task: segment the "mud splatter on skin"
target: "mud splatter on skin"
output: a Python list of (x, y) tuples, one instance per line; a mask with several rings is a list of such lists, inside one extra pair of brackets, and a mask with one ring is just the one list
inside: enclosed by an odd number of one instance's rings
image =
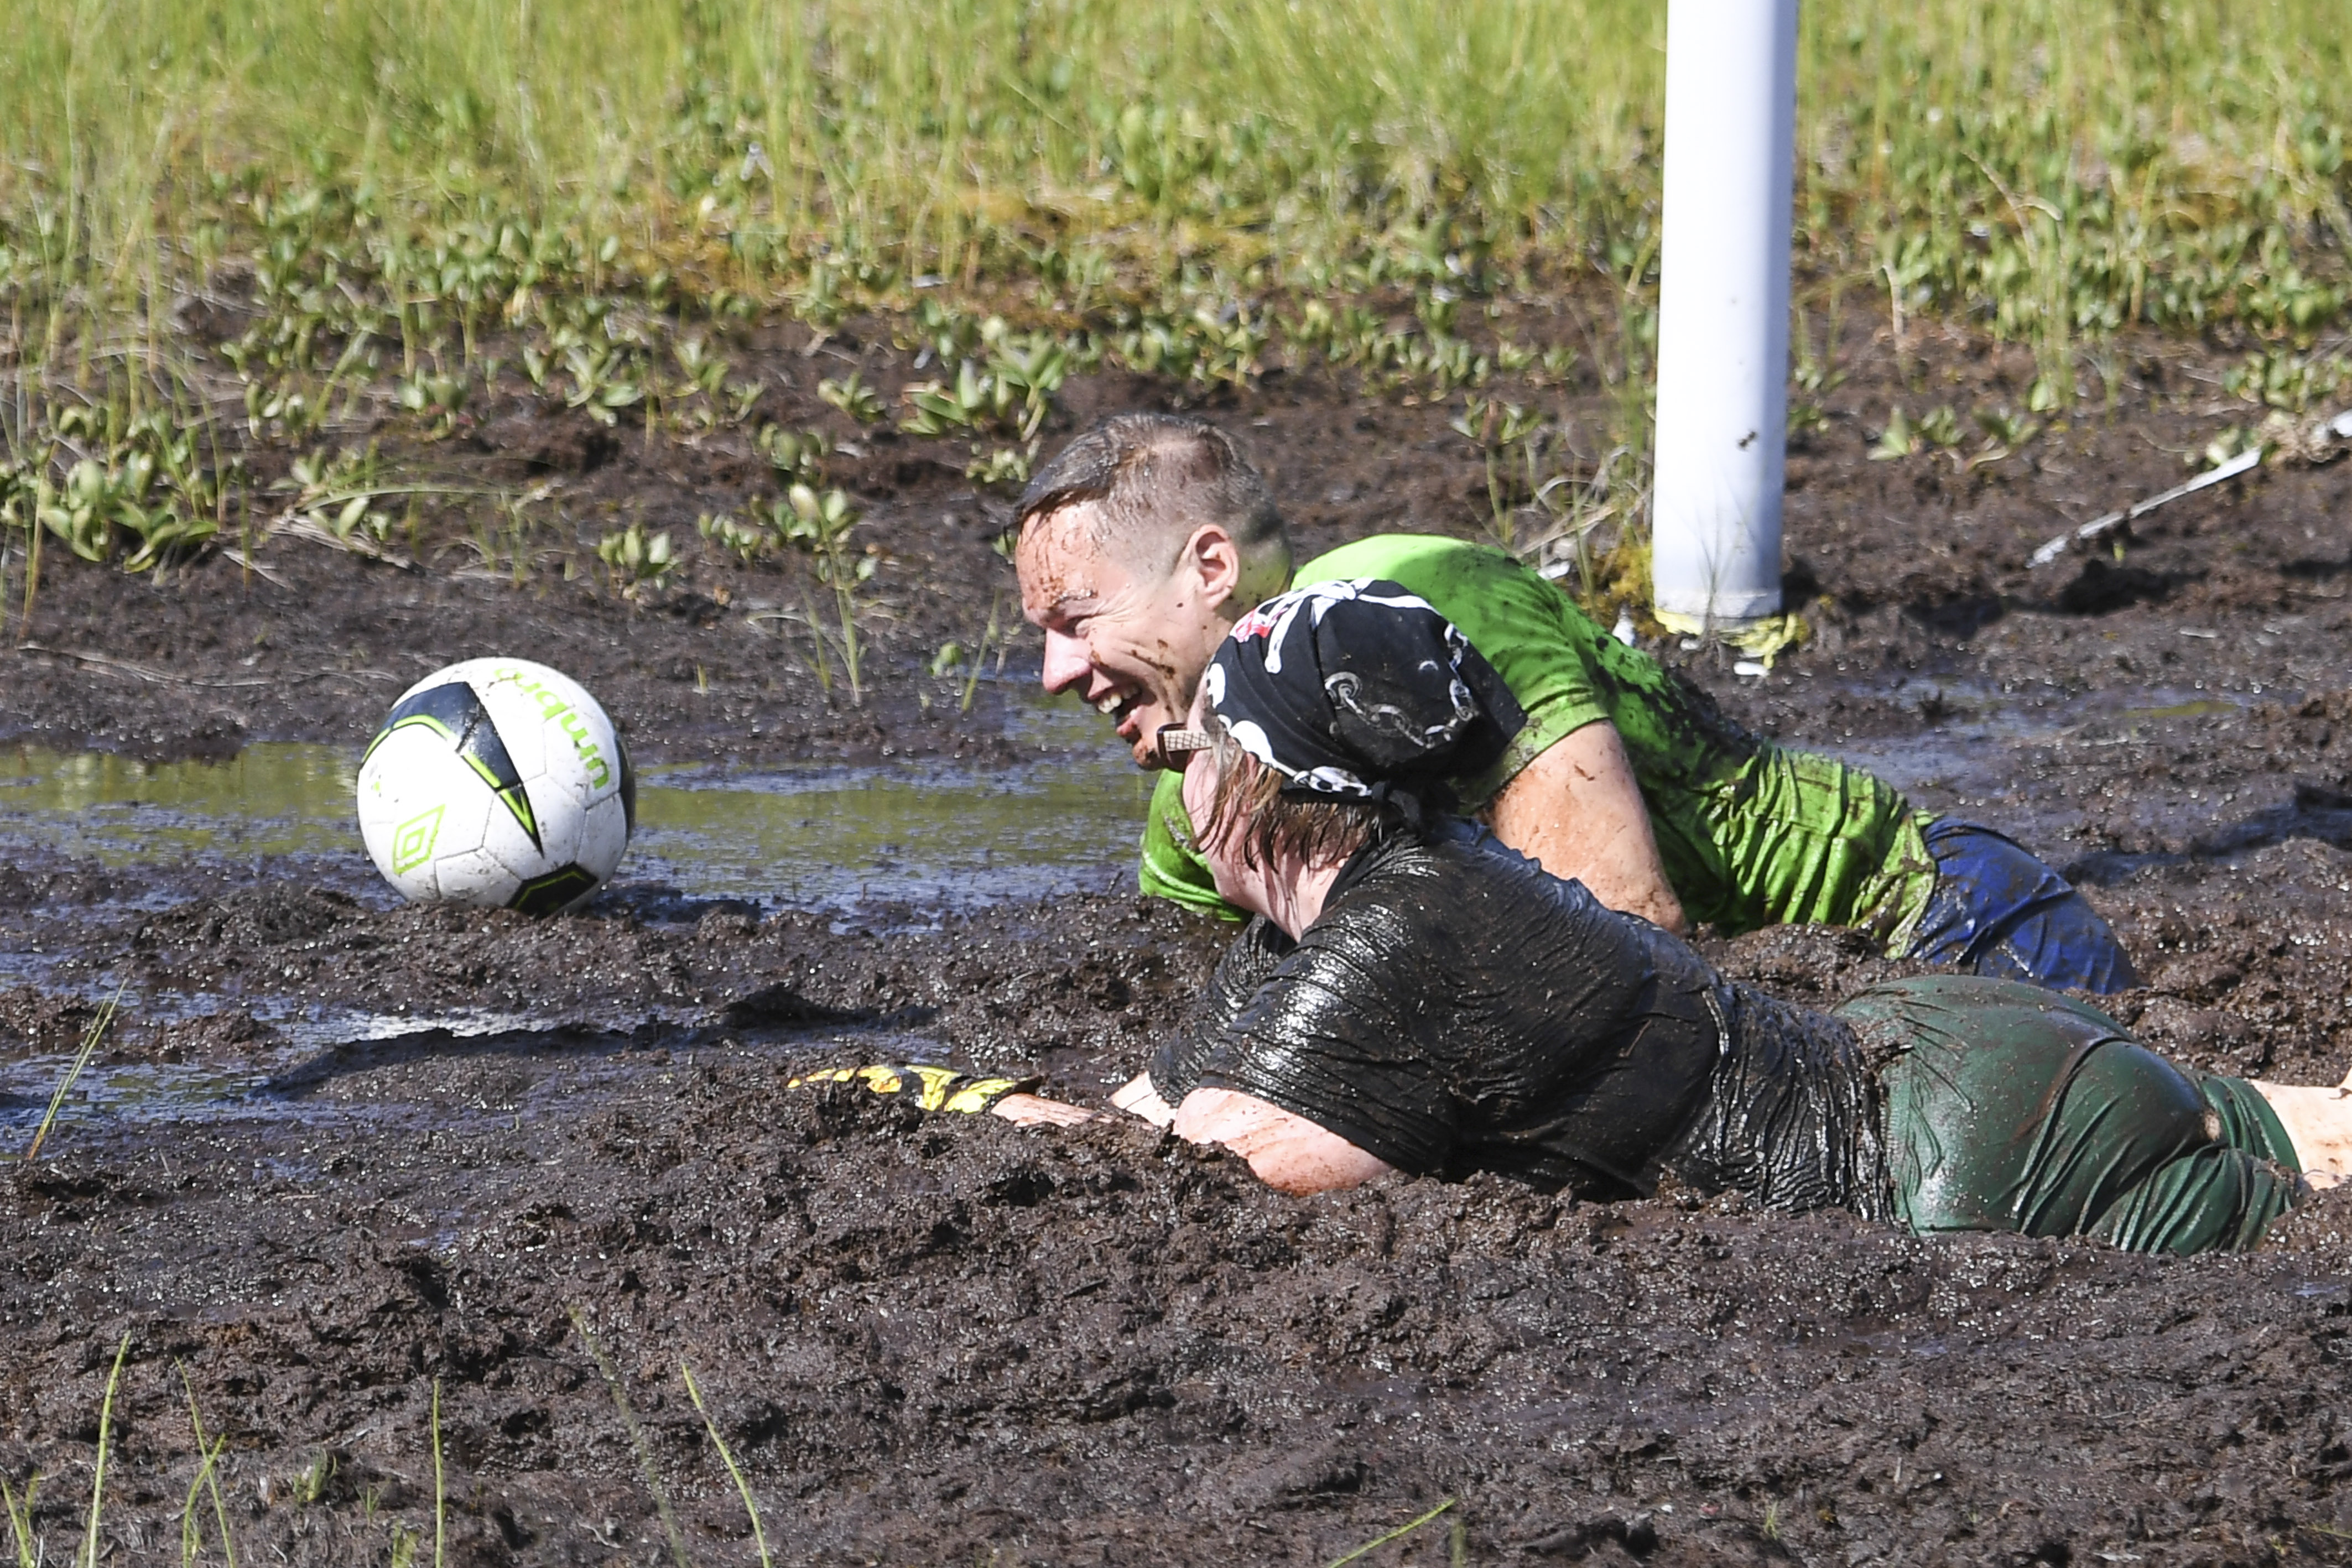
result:
[[(55, 1160), (0, 1174), (0, 1474), (48, 1474), (40, 1524), (54, 1555), (76, 1529), (110, 1345), (131, 1330), (107, 1518), (122, 1561), (160, 1555), (195, 1468), (174, 1361), (231, 1445), (226, 1480), (245, 1561), (384, 1562), (393, 1525), (431, 1528), (430, 1385), (442, 1380), (453, 1562), (650, 1561), (665, 1549), (631, 1448), (567, 1312), (581, 1306), (622, 1369), (698, 1562), (752, 1562), (747, 1522), (675, 1373), (688, 1359), (787, 1562), (1323, 1563), (1454, 1496), (1469, 1562), (2330, 1561), (2351, 1528), (2351, 1200), (2332, 1197), (2283, 1228), (2284, 1251), (2177, 1263), (2008, 1238), (1913, 1239), (1836, 1216), (1768, 1220), (1687, 1199), (1580, 1207), (1501, 1183), (1402, 1183), (1301, 1204), (1265, 1193), (1235, 1163), (1121, 1126), (1046, 1134), (781, 1087), (796, 1065), (934, 1049), (1098, 1101), (1177, 1020), (1223, 933), (1120, 897), (951, 919), (874, 908), (852, 923), (619, 894), (563, 922), (336, 904), (261, 867), (124, 872), (58, 859), (0, 870), (0, 947), (42, 949), (38, 983), (0, 993), (0, 1054), (55, 1051), (97, 977), (126, 968), (157, 1007), (216, 998), (217, 1024), (125, 1023), (121, 1062), (292, 1058), (271, 1093), (164, 1127), (68, 1115)], [(2167, 576), (2168, 598), (2083, 615), (2058, 609), (2080, 565), (2024, 571), (2053, 522), (2168, 486), (2218, 415), (2143, 404), (1988, 469), (1863, 460), (1886, 406), (1916, 398), (1859, 336), (1826, 432), (1792, 460), (1789, 548), (1819, 589), (1816, 640), (1755, 683), (1708, 652), (1667, 651), (1737, 723), (1779, 740), (1876, 753), (1917, 779), (1920, 799), (2016, 826), (2116, 920), (2150, 983), (2111, 1009), (2196, 1065), (2330, 1082), (2352, 1066), (2352, 572), (2343, 555), (2352, 466), (2277, 470), (2150, 517), (2127, 562)], [(827, 707), (792, 646), (740, 620), (781, 579), (725, 568), (636, 606), (552, 581), (527, 593), (438, 570), (411, 579), (291, 541), (267, 551), (285, 590), (215, 560), (158, 583), (52, 564), (37, 637), (182, 672), (251, 667), (276, 686), (175, 689), (0, 650), (0, 735), (173, 755), (235, 736), (363, 741), (391, 695), (425, 668), (494, 650), (547, 659), (599, 691), (646, 754), (869, 760), (913, 752), (1013, 760), (1017, 735), (987, 684), (969, 721), (923, 668), (940, 641), (975, 643), (1006, 566), (987, 548), (986, 505), (903, 444), (851, 476), (887, 549), (869, 706)], [(1304, 379), (1249, 394), (1221, 414), (1269, 469), (1307, 553), (1381, 527), (1475, 528), (1485, 474), (1436, 408), (1385, 409), (1378, 450), (1352, 431), (1357, 407)], [(1895, 970), (1853, 934), (1778, 931), (1706, 946), (1734, 976), (1819, 1005)], [(628, 441), (573, 486), (678, 528), (758, 465)], [(397, 1011), (491, 1011), (524, 1023), (311, 1050), (255, 1019)], [(2031, 361), (1959, 340), (1922, 350), (1940, 399), (2016, 405)], [(556, 441), (563, 423), (513, 413), (473, 465), (495, 481)], [(1160, 395), (1116, 378), (1069, 389), (1074, 418)], [(1443, 1524), (1399, 1548), (1407, 1563), (1446, 1560)]]
[(1141, 574), (1097, 540), (1088, 503), (1063, 508), (1027, 528), (1016, 549), (1016, 560), (1027, 575), (1022, 584), (1022, 613), (1040, 632), (1076, 643), (1083, 652), (1085, 670), (1075, 674), (1060, 660), (1049, 661), (1045, 674), (1091, 704), (1117, 700), (1116, 730), (1139, 766), (1155, 767), (1153, 740), (1163, 725), (1181, 722), (1216, 639), (1215, 627), (1188, 635), (1172, 634), (1169, 627), (1188, 622), (1194, 613), (1187, 577)]

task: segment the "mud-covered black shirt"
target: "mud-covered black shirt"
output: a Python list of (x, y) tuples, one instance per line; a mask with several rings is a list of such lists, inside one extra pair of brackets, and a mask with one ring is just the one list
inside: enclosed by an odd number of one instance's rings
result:
[(1190, 1027), (1153, 1059), (1153, 1087), (1172, 1106), (1196, 1087), (1233, 1089), (1290, 1110), (1405, 1172), (1450, 1176), (1493, 1169), (1601, 1198), (1650, 1192), (1663, 1166), (1702, 1186), (1739, 1186), (1779, 1208), (1841, 1203), (1878, 1213), (1884, 1207), (1872, 1085), (1851, 1031), (1835, 1019), (1727, 984), (1689, 946), (1648, 922), (1606, 909), (1580, 883), (1553, 876), (1475, 827), (1449, 821), (1365, 847), (1340, 873), (1319, 917), (1297, 944), (1260, 918), (1228, 950)]

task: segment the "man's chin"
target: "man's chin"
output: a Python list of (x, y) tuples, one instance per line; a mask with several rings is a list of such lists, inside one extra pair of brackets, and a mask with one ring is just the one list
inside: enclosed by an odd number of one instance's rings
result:
[(1157, 740), (1160, 726), (1147, 722), (1138, 715), (1120, 726), (1118, 738), (1129, 745), (1134, 762), (1139, 768), (1150, 770), (1160, 769), (1165, 766), (1158, 752)]

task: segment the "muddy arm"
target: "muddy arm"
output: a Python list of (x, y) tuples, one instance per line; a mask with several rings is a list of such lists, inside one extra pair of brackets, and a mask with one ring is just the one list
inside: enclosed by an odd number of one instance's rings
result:
[[(1311, 1122), (1251, 1095), (1223, 1089), (1197, 1089), (1186, 1096), (1182, 1105), (1171, 1111), (1152, 1089), (1148, 1077), (1140, 1075), (1113, 1095), (1113, 1103), (1197, 1144), (1221, 1145), (1244, 1157), (1259, 1178), (1283, 1193), (1302, 1196), (1359, 1186), (1392, 1168), (1387, 1163)], [(1097, 1119), (1096, 1113), (1034, 1095), (1014, 1093), (991, 1106), (997, 1114), (1024, 1126), (1063, 1125)]]
[(1646, 918), (1667, 931), (1681, 934), (1688, 929), (1684, 911), (1666, 878), (1643, 797), (1616, 727), (1604, 721), (1583, 726), (1548, 748), (1518, 772), (1493, 802), (1492, 828), (1501, 841), (1534, 859), (1555, 875), (1580, 881), (1607, 906)]
[(1194, 1143), (1221, 1145), (1244, 1157), (1261, 1179), (1280, 1191), (1297, 1197), (1360, 1186), (1394, 1168), (1386, 1162), (1314, 1123), (1255, 1096), (1232, 1090), (1207, 1088), (1191, 1092), (1175, 1113), (1172, 1126), (1177, 1135)]
[[(1020, 1125), (1066, 1125), (1097, 1119), (1097, 1113), (1066, 1103), (1027, 1093), (1015, 1093), (1005, 1096), (990, 1107), (995, 1113)], [(1147, 1074), (1139, 1074), (1111, 1095), (1111, 1105), (1119, 1110), (1128, 1111), (1158, 1127), (1168, 1127), (1176, 1114), (1159, 1096)]]

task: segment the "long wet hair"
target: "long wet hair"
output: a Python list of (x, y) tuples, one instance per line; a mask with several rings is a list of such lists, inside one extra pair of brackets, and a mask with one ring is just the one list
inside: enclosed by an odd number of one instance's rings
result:
[[(1345, 862), (1370, 842), (1418, 830), (1427, 809), (1417, 797), (1400, 791), (1378, 800), (1284, 793), (1285, 778), (1247, 752), (1219, 723), (1209, 726), (1215, 739), (1208, 753), (1219, 772), (1207, 821), (1193, 824), (1196, 849), (1237, 833), (1235, 848), (1245, 864), (1266, 867), (1289, 855), (1308, 866)], [(1451, 802), (1431, 802), (1439, 810)]]

